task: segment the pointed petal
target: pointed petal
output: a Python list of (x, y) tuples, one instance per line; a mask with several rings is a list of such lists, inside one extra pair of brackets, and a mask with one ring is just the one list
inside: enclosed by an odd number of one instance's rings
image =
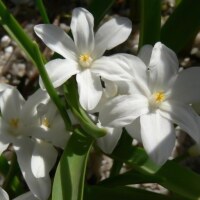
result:
[(72, 39), (60, 28), (54, 25), (46, 24), (39, 24), (34, 27), (34, 30), (38, 37), (52, 50), (63, 56), (65, 58), (70, 58), (75, 60), (76, 58), (76, 50), (75, 45)]
[(186, 103), (190, 103), (199, 102), (200, 100), (200, 89), (199, 91), (200, 85), (200, 67), (194, 67), (187, 69), (180, 72), (176, 80), (172, 89), (172, 93), (173, 97), (182, 102)]
[(159, 42), (157, 42), (154, 47), (152, 51), (152, 54), (150, 60), (149, 69), (150, 69), (149, 73), (153, 92), (156, 90), (165, 90), (169, 88), (170, 87), (168, 83), (172, 84), (171, 83), (170, 80), (173, 80), (176, 76), (178, 72), (178, 69), (179, 65), (177, 57), (175, 53), (170, 49), (163, 44)]
[(3, 200), (9, 200), (9, 197), (7, 193), (4, 189), (0, 187), (0, 199)]
[(21, 116), (21, 118), (24, 124), (28, 124), (29, 126), (38, 124), (37, 108), (39, 104), (46, 104), (50, 99), (50, 98), (47, 92), (43, 90), (39, 89), (35, 92), (35, 93), (31, 95), (25, 103), (22, 109)]
[(107, 50), (109, 50), (124, 42), (126, 40), (130, 34), (132, 29), (132, 25), (131, 21), (127, 18), (117, 16), (119, 17), (114, 17), (110, 20), (102, 25), (98, 30), (95, 35), (95, 44), (94, 57), (96, 58), (101, 56)]
[(156, 113), (150, 113), (146, 115), (144, 115), (140, 117), (141, 129), (141, 135), (144, 147), (147, 152), (152, 160), (159, 165), (163, 165), (167, 160), (171, 154), (175, 144), (175, 134), (173, 124), (167, 119), (166, 119), (159, 114), (159, 112), (154, 112)]
[(82, 73), (77, 74), (76, 78), (78, 86), (79, 99), (80, 103), (85, 110), (91, 110), (95, 108), (100, 100), (100, 99), (102, 95), (102, 88), (100, 78), (91, 73), (90, 69), (87, 69), (81, 72)]
[(72, 18), (70, 27), (73, 35), (74, 41), (78, 49), (80, 54), (83, 53), (89, 53), (93, 51), (94, 45), (94, 34), (93, 30), (94, 24), (94, 19), (91, 13), (86, 10), (87, 9), (81, 8), (75, 8), (72, 13)]
[(145, 45), (143, 46), (142, 46), (138, 54), (138, 56), (144, 63), (148, 68), (149, 64), (152, 52), (153, 46), (151, 45)]
[[(53, 85), (55, 88), (60, 86), (71, 77), (71, 76), (76, 74), (80, 72), (79, 66), (77, 65), (79, 64), (72, 60), (60, 59), (56, 59), (47, 63), (45, 66), (50, 79), (51, 80)], [(41, 89), (44, 89), (44, 85), (41, 79), (41, 77), (39, 81)]]
[(27, 192), (13, 199), (14, 200), (40, 200), (34, 196), (31, 192)]
[(172, 121), (176, 124), (180, 126), (180, 128), (186, 132), (198, 143), (200, 140), (200, 118), (197, 114), (192, 108), (191, 106), (182, 104), (179, 102), (169, 101), (163, 103), (160, 108), (162, 112), (161, 113), (164, 117)]
[(149, 112), (148, 106), (148, 102), (146, 98), (140, 95), (123, 95), (116, 97), (111, 100), (107, 102), (100, 112), (99, 118), (103, 126), (118, 127), (122, 127), (127, 125), (131, 123), (137, 118), (140, 116)]
[(31, 161), (34, 145), (33, 141), (23, 138), (17, 142), (19, 143), (17, 144), (15, 144), (14, 147), (15, 150), (17, 155), (17, 159), (22, 173), (25, 180), (30, 190), (34, 195), (40, 199), (48, 199), (49, 196), (51, 192), (51, 180), (49, 176), (49, 175), (43, 178), (35, 178), (35, 177), (32, 172), (31, 167)]
[(11, 88), (13, 89), (6, 90), (3, 94), (1, 98), (1, 109), (2, 117), (6, 120), (8, 121), (13, 118), (19, 118), (22, 107), (25, 101), (19, 92), (16, 88)]
[(94, 62), (92, 65), (92, 69), (91, 67), (92, 72), (99, 76), (101, 76), (106, 79), (108, 80), (115, 81), (121, 81), (121, 80), (125, 81), (129, 81), (133, 80), (133, 75), (132, 70), (128, 64), (128, 60), (126, 58), (126, 54), (115, 54), (117, 55), (106, 57), (102, 57)]
[(140, 122), (140, 118), (137, 118), (137, 119), (132, 122), (134, 123), (132, 123), (129, 125), (128, 125), (125, 127), (130, 136), (137, 140), (138, 142), (142, 142), (141, 135), (141, 129)]
[(0, 139), (0, 155), (8, 148), (9, 144), (10, 143), (4, 143), (1, 141), (1, 137)]
[(52, 145), (45, 142), (39, 141), (40, 142), (36, 142), (33, 150), (33, 154), (31, 160), (31, 166), (33, 174), (36, 178), (43, 178), (47, 176), (54, 165), (56, 161), (57, 156), (57, 152), (53, 146)]
[(117, 128), (103, 127), (107, 130), (107, 134), (103, 137), (97, 139), (97, 143), (100, 148), (107, 154), (111, 154), (116, 146), (121, 136), (122, 130), (121, 128)]

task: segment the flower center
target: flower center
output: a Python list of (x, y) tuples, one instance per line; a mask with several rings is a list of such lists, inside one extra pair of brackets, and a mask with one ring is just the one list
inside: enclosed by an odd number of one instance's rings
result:
[(153, 110), (158, 108), (163, 101), (165, 101), (166, 97), (165, 93), (162, 91), (156, 91), (158, 92), (154, 92), (149, 101), (150, 106)]
[(12, 128), (17, 129), (19, 126), (19, 122), (20, 122), (18, 118), (13, 118), (9, 120), (9, 124)]
[(91, 54), (85, 53), (87, 54), (81, 54), (79, 57), (79, 62), (81, 66), (85, 68), (89, 68), (93, 60), (90, 55)]
[(162, 103), (165, 99), (165, 93), (162, 91), (158, 91), (160, 92), (156, 92), (153, 94), (155, 102), (158, 104)]
[(48, 119), (49, 118), (44, 117), (41, 122), (41, 126), (46, 129), (49, 129), (50, 127), (50, 123)]

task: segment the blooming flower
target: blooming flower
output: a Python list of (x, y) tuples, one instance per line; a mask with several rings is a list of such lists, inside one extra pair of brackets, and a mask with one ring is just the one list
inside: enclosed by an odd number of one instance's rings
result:
[(35, 121), (36, 108), (38, 104), (42, 102), (46, 102), (46, 96), (38, 95), (38, 92), (31, 98), (26, 102), (20, 94), (17, 89), (14, 88), (7, 90), (3, 93), (1, 103), (1, 113), (2, 115), (0, 123), (0, 139), (2, 143), (7, 144), (12, 143), (17, 156), (17, 159), (21, 170), (25, 180), (32, 194), (41, 200), (46, 200), (50, 194), (51, 190), (51, 180), (49, 174), (50, 171), (54, 165), (57, 157), (57, 152), (53, 145), (45, 141), (33, 137), (34, 135), (32, 128), (38, 125)]
[[(94, 21), (93, 16), (85, 8), (75, 8), (72, 14), (72, 18), (70, 27), (72, 32), (74, 41), (61, 29), (53, 25), (41, 24), (34, 27), (36, 33), (48, 47), (64, 57), (66, 59), (56, 59), (51, 61), (46, 64), (46, 69), (55, 88), (61, 85), (73, 75), (77, 74), (76, 79), (78, 86), (79, 98), (80, 102), (84, 109), (91, 110), (96, 107), (102, 95), (102, 88), (101, 81), (99, 76), (103, 77), (109, 80), (123, 80), (129, 75), (124, 68), (116, 64), (115, 59), (108, 57), (101, 57), (106, 50), (109, 50), (123, 42), (127, 39), (131, 31), (131, 21), (123, 17), (114, 17), (110, 20), (102, 25), (97, 31), (95, 35), (93, 31)], [(40, 86), (43, 88), (43, 85), (40, 79)]]
[(137, 139), (142, 141), (145, 149), (153, 161), (161, 165), (167, 160), (171, 153), (175, 143), (175, 133), (173, 123), (177, 124), (193, 138), (197, 142), (199, 142), (200, 136), (200, 121), (198, 116), (194, 111), (189, 104), (200, 100), (200, 78), (200, 67), (193, 67), (186, 70), (179, 71), (178, 66), (178, 60), (174, 52), (161, 43), (157, 42), (154, 47), (147, 45), (142, 48), (139, 54), (140, 59), (136, 59), (130, 55), (126, 55), (127, 62), (132, 68), (132, 73), (133, 79), (130, 95), (121, 95), (114, 98), (105, 105), (100, 112), (100, 118), (102, 125), (118, 127), (121, 126), (121, 127), (125, 126), (130, 135)]

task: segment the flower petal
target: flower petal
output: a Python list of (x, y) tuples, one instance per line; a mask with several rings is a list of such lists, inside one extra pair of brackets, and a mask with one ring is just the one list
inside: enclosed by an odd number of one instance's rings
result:
[(122, 43), (127, 39), (131, 32), (132, 28), (132, 24), (130, 20), (128, 18), (116, 16), (117, 17), (114, 17), (110, 20), (102, 25), (98, 30), (95, 35), (95, 42), (94, 57), (96, 58), (102, 56), (105, 51), (113, 48)]
[(163, 165), (169, 157), (170, 156), (175, 144), (175, 134), (173, 124), (167, 119), (161, 116), (159, 112), (154, 112), (156, 113), (150, 113), (146, 115), (144, 115), (140, 117), (141, 129), (141, 135), (144, 147), (147, 152), (152, 160), (159, 165)]
[(87, 69), (81, 72), (82, 73), (77, 74), (76, 78), (78, 86), (79, 99), (80, 103), (84, 109), (88, 111), (94, 109), (97, 105), (102, 95), (102, 88), (100, 78), (91, 73), (90, 69)]
[(106, 57), (102, 57), (99, 59), (93, 62), (92, 66), (91, 71), (97, 75), (102, 77), (108, 80), (115, 81), (129, 81), (133, 80), (133, 75), (132, 70), (128, 64), (128, 59), (126, 59), (126, 54), (115, 54), (117, 55)]
[[(51, 80), (53, 85), (55, 88), (60, 86), (66, 81), (73, 75), (79, 73), (80, 71), (80, 70), (78, 65), (79, 64), (72, 60), (60, 59), (56, 59), (47, 63), (45, 66), (50, 79)], [(41, 76), (39, 82), (41, 88), (44, 89), (44, 85), (42, 81)]]
[(2, 116), (5, 120), (9, 121), (9, 120), (14, 118), (18, 118), (20, 117), (20, 113), (23, 105), (25, 101), (19, 92), (16, 88), (11, 88), (13, 89), (6, 90), (3, 94), (1, 98), (1, 110)]
[(140, 122), (140, 118), (138, 117), (137, 119), (133, 121), (134, 122), (129, 125), (125, 126), (126, 129), (130, 136), (137, 140), (138, 142), (142, 142), (141, 135), (141, 129)]
[(71, 25), (70, 25), (75, 43), (78, 49), (80, 54), (83, 53), (89, 53), (93, 51), (94, 45), (94, 34), (93, 30), (94, 24), (94, 19), (91, 13), (86, 10), (87, 9), (81, 8), (75, 8), (72, 13)]
[(200, 102), (200, 89), (199, 91), (200, 85), (200, 67), (193, 67), (188, 69), (187, 69), (180, 72), (176, 80), (172, 89), (172, 93), (173, 97), (180, 101), (185, 103), (189, 103)]
[(145, 45), (143, 46), (142, 46), (138, 54), (138, 57), (144, 62), (147, 67), (149, 66), (149, 64), (152, 52), (153, 46), (151, 45)]
[(171, 82), (170, 80), (173, 80), (178, 72), (178, 69), (179, 65), (177, 57), (175, 53), (170, 49), (163, 44), (159, 42), (157, 42), (154, 47), (152, 51), (149, 67), (150, 71), (149, 72), (151, 82), (151, 86), (153, 90), (153, 92), (157, 90), (164, 90), (168, 89), (171, 85), (168, 85), (172, 83)]
[(3, 200), (9, 200), (9, 197), (7, 193), (4, 189), (0, 187), (0, 199)]
[(107, 134), (103, 137), (97, 139), (97, 143), (100, 148), (107, 154), (111, 154), (116, 146), (121, 136), (122, 130), (121, 128), (117, 128), (103, 127), (107, 130)]
[(60, 28), (54, 25), (46, 24), (39, 24), (34, 27), (34, 30), (38, 37), (52, 50), (63, 56), (65, 58), (70, 58), (75, 60), (76, 58), (76, 48), (74, 43), (72, 39)]
[(24, 178), (30, 190), (33, 194), (34, 195), (40, 199), (48, 199), (49, 196), (51, 192), (51, 180), (49, 176), (49, 175), (43, 178), (35, 178), (35, 177), (32, 172), (31, 167), (31, 162), (32, 154), (34, 146), (34, 142), (28, 139), (24, 138), (18, 140), (18, 144), (15, 144), (14, 147), (15, 150), (17, 155), (17, 159)]
[(172, 121), (176, 124), (180, 126), (181, 129), (185, 131), (198, 143), (200, 140), (200, 117), (194, 111), (191, 106), (180, 103), (181, 102), (167, 101), (169, 102), (164, 102), (160, 107), (161, 111), (164, 111), (160, 113), (166, 118)]
[(14, 200), (40, 200), (34, 196), (31, 192), (27, 192), (13, 199)]
[(99, 118), (103, 126), (118, 127), (122, 127), (127, 125), (131, 123), (137, 118), (140, 116), (149, 112), (148, 103), (147, 99), (144, 97), (140, 95), (122, 95), (117, 97), (116, 97), (111, 100), (105, 104), (105, 105), (100, 112)]
[(33, 150), (33, 154), (31, 160), (31, 167), (33, 174), (36, 178), (43, 178), (50, 175), (49, 174), (49, 173), (56, 161), (57, 156), (57, 152), (53, 146), (52, 145), (45, 142), (39, 141), (40, 142), (36, 142)]

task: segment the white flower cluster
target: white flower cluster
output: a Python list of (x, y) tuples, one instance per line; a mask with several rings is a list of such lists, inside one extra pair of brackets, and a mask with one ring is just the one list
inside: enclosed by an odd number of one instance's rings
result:
[[(45, 66), (55, 89), (64, 84), (71, 76), (76, 75), (80, 104), (89, 114), (98, 113), (98, 127), (106, 127), (108, 134), (96, 141), (105, 153), (111, 153), (115, 147), (121, 135), (123, 126), (131, 136), (143, 144), (144, 148), (152, 160), (159, 165), (164, 164), (172, 152), (175, 142), (175, 137), (174, 123), (185, 131), (198, 143), (200, 142), (200, 118), (191, 107), (191, 103), (200, 102), (200, 67), (194, 67), (180, 71), (177, 57), (174, 52), (159, 42), (153, 46), (147, 45), (142, 47), (137, 57), (129, 54), (117, 54), (110, 56), (103, 56), (104, 52), (111, 49), (125, 41), (131, 33), (131, 23), (129, 19), (121, 17), (114, 17), (102, 25), (94, 35), (93, 31), (94, 23), (93, 15), (83, 8), (75, 8), (72, 13), (71, 28), (73, 40), (58, 26), (43, 24), (35, 26), (35, 32), (49, 48), (64, 57), (50, 61)], [(55, 147), (64, 148), (70, 136), (70, 132), (66, 132), (64, 123), (56, 108), (45, 91), (43, 83), (40, 78), (40, 85), (42, 89), (37, 91), (25, 101), (18, 91), (10, 86), (2, 85), (0, 89), (0, 98), (1, 118), (0, 129), (1, 153), (12, 142), (22, 173), (31, 191), (37, 199), (46, 200), (50, 194), (51, 184), (49, 173), (56, 161), (57, 153)]]

